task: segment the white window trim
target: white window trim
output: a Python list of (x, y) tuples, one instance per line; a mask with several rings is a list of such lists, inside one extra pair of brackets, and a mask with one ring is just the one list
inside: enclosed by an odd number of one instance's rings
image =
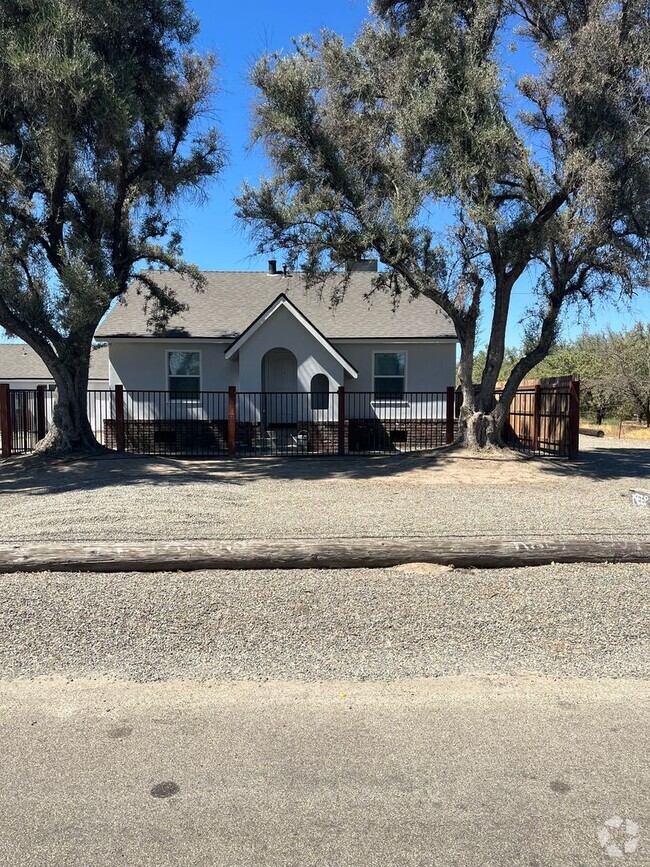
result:
[[(320, 420), (326, 418), (331, 408), (332, 382), (329, 376), (325, 371), (321, 370), (321, 371), (313, 375), (310, 380), (309, 395), (309, 406), (313, 419)], [(311, 387), (314, 378), (320, 375), (324, 376), (327, 379), (328, 387), (326, 392), (317, 392), (317, 394), (323, 394), (327, 395), (327, 407), (320, 409), (315, 409), (313, 406), (313, 398), (314, 392), (312, 392)]]
[[(183, 401), (187, 403), (200, 403), (203, 383), (203, 375), (202, 352), (200, 349), (167, 349), (165, 352), (165, 377), (167, 396), (169, 402)], [(173, 397), (170, 387), (170, 377), (169, 358), (170, 354), (179, 352), (196, 353), (199, 357), (199, 388), (198, 397)]]
[[(372, 351), (372, 389), (373, 399), (371, 403), (381, 405), (389, 404), (394, 406), (399, 403), (405, 406), (409, 405), (405, 397), (408, 392), (408, 349), (390, 350), (380, 349)], [(375, 359), (377, 354), (399, 354), (404, 354), (404, 388), (402, 396), (396, 394), (394, 398), (387, 397), (375, 398), (375, 381), (376, 377), (375, 370)], [(388, 376), (384, 378), (392, 378)]]

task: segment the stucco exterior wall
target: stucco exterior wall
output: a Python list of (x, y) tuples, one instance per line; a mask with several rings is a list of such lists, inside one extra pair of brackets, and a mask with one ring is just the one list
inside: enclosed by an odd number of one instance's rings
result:
[(374, 390), (374, 352), (406, 352), (406, 392), (439, 392), (456, 383), (456, 349), (454, 343), (419, 344), (371, 343), (332, 343), (338, 350), (359, 372), (357, 380), (347, 377), (345, 384), (346, 390), (353, 392), (370, 392)]
[(297, 391), (302, 392), (310, 392), (312, 376), (321, 373), (329, 378), (331, 392), (344, 382), (344, 370), (342, 366), (320, 342), (302, 326), (290, 312), (284, 308), (280, 308), (252, 335), (239, 352), (239, 387), (241, 391), (258, 392), (262, 390), (262, 361), (268, 351), (274, 349), (289, 349), (296, 357), (298, 369), (297, 378)]
[(224, 350), (228, 344), (224, 342), (212, 343), (161, 341), (130, 341), (128, 342), (113, 342), (110, 346), (110, 356), (109, 373), (111, 389), (117, 384), (122, 384), (128, 390), (167, 390), (167, 351), (199, 351), (201, 364), (201, 391), (223, 391), (232, 385), (238, 387), (238, 364), (225, 359)]
[[(14, 379), (0, 376), (0, 384), (8, 384), (13, 391), (25, 390), (29, 391), (34, 390), (41, 385), (49, 386), (54, 384), (53, 378), (45, 376), (37, 379)], [(88, 390), (108, 390), (109, 386), (109, 379), (89, 379)]]
[(280, 348), (290, 350), (296, 356), (298, 369), (296, 390), (309, 393), (312, 379), (318, 372), (327, 375), (332, 393), (342, 384), (351, 392), (373, 392), (374, 351), (406, 351), (406, 391), (437, 392), (455, 384), (456, 351), (454, 343), (417, 344), (399, 343), (332, 343), (359, 373), (357, 380), (346, 374), (343, 367), (285, 308), (281, 308), (242, 346), (237, 359), (229, 361), (224, 358), (225, 342), (213, 343), (162, 341), (143, 341), (115, 342), (110, 345), (110, 388), (121, 382), (127, 390), (167, 390), (167, 350), (199, 351), (201, 360), (201, 390), (206, 391), (223, 391), (233, 384), (239, 391), (256, 392), (262, 391), (262, 364), (265, 354), (270, 350)]

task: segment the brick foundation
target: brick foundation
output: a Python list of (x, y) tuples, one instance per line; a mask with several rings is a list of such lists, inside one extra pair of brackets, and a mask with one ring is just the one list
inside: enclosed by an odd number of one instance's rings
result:
[(349, 452), (397, 451), (413, 451), (437, 448), (446, 444), (446, 422), (442, 420), (394, 420), (385, 422), (377, 419), (351, 419), (349, 422), (348, 447)]
[[(126, 451), (138, 454), (163, 455), (202, 455), (211, 454), (220, 455), (227, 454), (227, 420), (149, 420), (125, 421), (125, 443)], [(108, 448), (116, 449), (116, 424), (114, 420), (105, 420), (104, 425), (105, 442)]]
[[(228, 455), (227, 420), (157, 420), (125, 420), (125, 444), (127, 452), (150, 455), (219, 456)], [(376, 419), (350, 419), (345, 421), (346, 453), (403, 452), (438, 448), (446, 444), (446, 428), (444, 420), (401, 420), (386, 422)], [(302, 421), (291, 425), (269, 426), (271, 434), (275, 433), (273, 447), (266, 447), (260, 424), (251, 422), (236, 422), (236, 451), (241, 454), (256, 454), (267, 451), (328, 455), (338, 455), (338, 423), (334, 421), (317, 422)], [(116, 449), (116, 425), (114, 420), (104, 420), (105, 442), (108, 448)], [(307, 432), (306, 447), (297, 447), (293, 438), (301, 431)]]

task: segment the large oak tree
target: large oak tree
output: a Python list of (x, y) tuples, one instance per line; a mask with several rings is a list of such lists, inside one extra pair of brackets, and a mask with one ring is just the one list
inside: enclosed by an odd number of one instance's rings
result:
[(186, 273), (198, 286), (200, 273), (181, 259), (180, 239), (171, 222), (172, 206), (184, 194), (196, 195), (223, 164), (223, 150), (218, 133), (205, 117), (212, 103), (214, 58), (197, 54), (193, 46), (199, 25), (182, 0), (0, 0), (0, 325), (29, 344), (45, 362), (54, 379), (58, 394), (53, 426), (42, 447), (66, 451), (98, 448), (87, 418), (86, 399), (90, 351), (96, 327), (113, 302), (122, 296), (133, 277), (138, 278), (153, 321), (162, 322), (180, 306), (163, 281), (158, 285), (136, 272), (143, 262)]
[[(649, 111), (650, 29), (646, 0), (375, 0), (371, 18), (352, 44), (329, 32), (297, 41), (293, 53), (262, 56), (251, 74), (257, 93), (253, 138), (264, 144), (273, 174), (256, 187), (245, 186), (238, 198), (239, 215), (250, 226), (260, 252), (280, 250), (314, 282), (346, 260), (374, 252), (386, 268), (377, 277), (377, 289), (424, 295), (438, 303), (454, 322), (461, 345), (460, 380), (464, 395), (460, 437), (471, 446), (500, 443), (507, 410), (519, 383), (553, 346), (562, 310), (568, 302), (587, 303), (597, 294), (632, 294), (648, 283), (648, 231), (650, 223)], [(493, 392), (502, 363), (513, 290), (524, 281), (534, 283), (534, 301), (528, 314), (526, 350), (514, 366), (498, 403)], [(514, 83), (508, 82), (506, 44), (516, 44), (530, 69)], [(471, 373), (480, 318), (489, 333), (485, 362), (476, 382)]]

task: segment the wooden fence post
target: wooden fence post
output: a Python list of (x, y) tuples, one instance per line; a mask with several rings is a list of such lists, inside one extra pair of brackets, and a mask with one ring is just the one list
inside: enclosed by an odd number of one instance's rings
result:
[(338, 391), (338, 455), (341, 456), (345, 455), (345, 390), (344, 386), (339, 386)]
[(454, 429), (455, 415), (455, 390), (453, 386), (449, 386), (446, 390), (446, 436), (445, 440), (447, 445), (453, 443), (455, 431)]
[(1, 451), (2, 457), (11, 457), (12, 434), (11, 413), (10, 390), (9, 384), (0, 384), (0, 433), (2, 440), (2, 447)]
[(236, 403), (236, 387), (231, 385), (228, 389), (228, 411), (227, 438), (228, 454), (232, 457), (236, 457), (236, 424), (237, 420)]
[(539, 450), (539, 446), (541, 427), (541, 386), (539, 382), (534, 386), (533, 428), (532, 433), (532, 449), (535, 453)]
[(569, 386), (569, 413), (568, 436), (569, 459), (577, 459), (579, 451), (579, 429), (580, 407), (580, 385), (579, 381), (572, 379)]
[(115, 389), (115, 415), (116, 449), (121, 452), (125, 451), (125, 425), (124, 402), (124, 389), (122, 384), (116, 384)]
[(36, 392), (36, 431), (37, 441), (42, 440), (46, 434), (46, 426), (45, 396), (46, 386), (44, 385), (37, 385)]

